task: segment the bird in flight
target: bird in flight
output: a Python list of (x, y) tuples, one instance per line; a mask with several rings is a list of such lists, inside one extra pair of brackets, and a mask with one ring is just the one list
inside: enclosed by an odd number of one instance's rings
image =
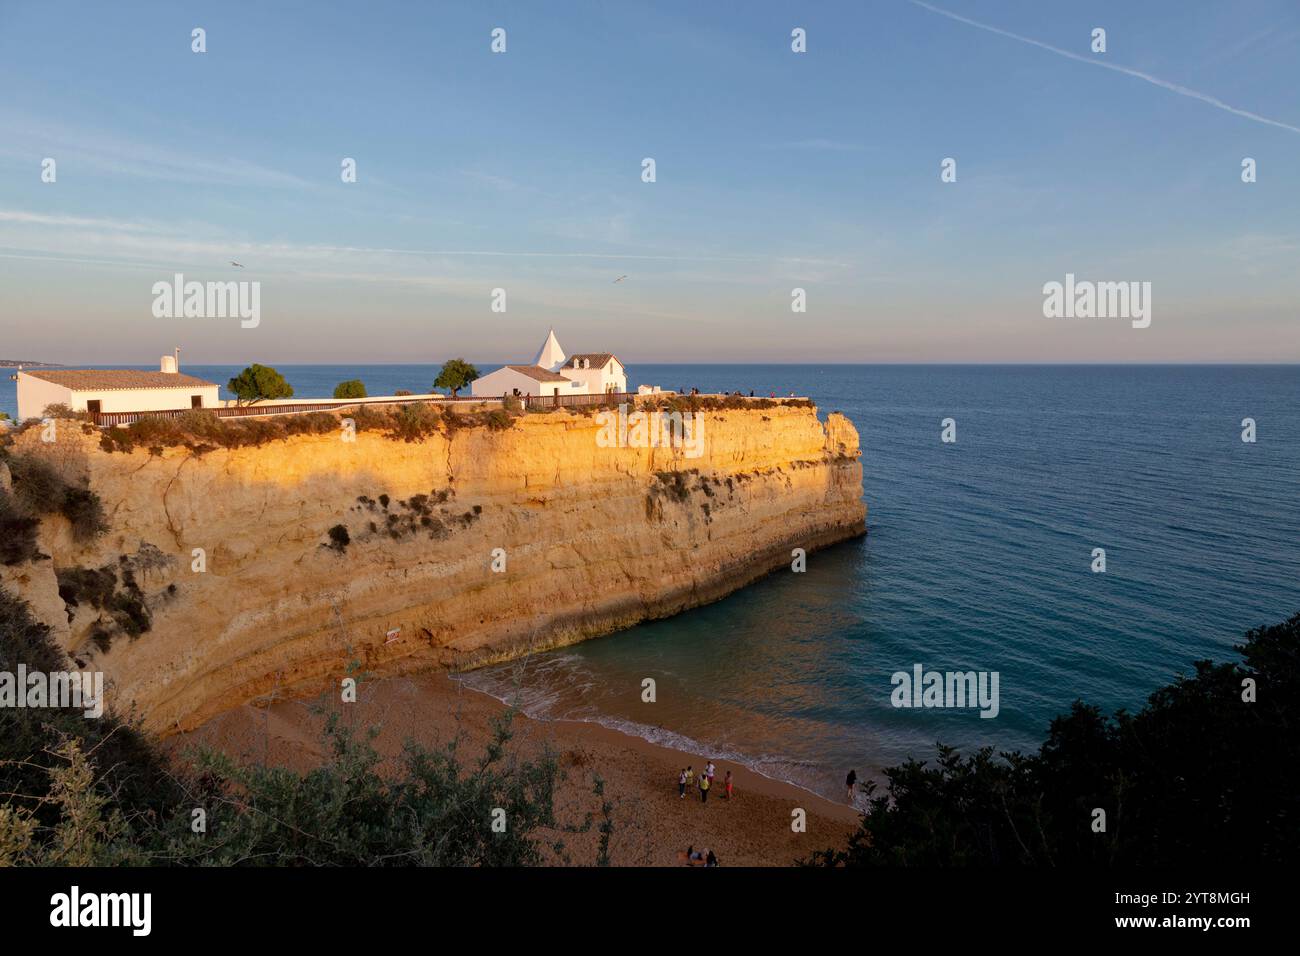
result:
[(622, 275), (612, 281), (615, 285), (620, 282), (628, 276), (626, 275)]
[(241, 264), (232, 260), (229, 265), (236, 267), (243, 268), (245, 267)]

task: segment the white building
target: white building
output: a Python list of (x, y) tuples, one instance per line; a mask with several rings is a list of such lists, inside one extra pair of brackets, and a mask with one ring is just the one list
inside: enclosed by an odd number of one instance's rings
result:
[(577, 395), (586, 394), (582, 389), (582, 383), (573, 381), (555, 372), (533, 365), (507, 365), (471, 382), (471, 396), (476, 397), (499, 398), (504, 395)]
[(572, 356), (559, 370), (560, 374), (575, 381), (583, 382), (587, 394), (597, 394), (627, 391), (626, 372), (621, 362), (611, 353), (580, 353)]
[(214, 408), (220, 405), (218, 384), (180, 373), (175, 356), (163, 356), (159, 371), (121, 370), (116, 369), (92, 370), (48, 369), (24, 370), (17, 373), (18, 419), (41, 418), (47, 406), (61, 403), (73, 410), (95, 413), (180, 410), (192, 408)]
[(626, 391), (626, 371), (621, 362), (611, 353), (578, 353), (567, 359), (552, 329), (531, 365), (507, 365), (475, 380), (471, 385), (471, 396), (488, 398), (506, 395), (584, 395)]

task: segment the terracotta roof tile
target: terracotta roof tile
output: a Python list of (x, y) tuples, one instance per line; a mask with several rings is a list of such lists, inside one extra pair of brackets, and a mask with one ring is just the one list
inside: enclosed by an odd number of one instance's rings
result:
[(563, 367), (570, 368), (576, 368), (576, 360), (581, 359), (585, 359), (589, 360), (591, 368), (596, 369), (602, 368), (612, 357), (617, 361), (613, 353), (576, 353), (570, 357)]
[(115, 369), (61, 370), (24, 370), (20, 373), (78, 391), (102, 390), (158, 389), (163, 388), (189, 389), (207, 387), (216, 387), (214, 383), (181, 373), (164, 373), (160, 371), (148, 371)]
[(559, 374), (535, 365), (508, 365), (506, 367), (540, 382), (567, 382), (571, 380)]

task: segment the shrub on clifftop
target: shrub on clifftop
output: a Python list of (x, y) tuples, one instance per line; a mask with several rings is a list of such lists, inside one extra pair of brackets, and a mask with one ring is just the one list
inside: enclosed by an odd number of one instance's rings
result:
[(294, 393), (293, 389), (276, 369), (258, 364), (252, 364), (227, 383), (228, 390), (237, 397), (239, 404), (250, 404), (257, 401), (292, 397)]
[(39, 525), (39, 519), (23, 509), (8, 492), (0, 490), (0, 564), (9, 565), (16, 565), (35, 559), (38, 553), (36, 532)]
[[(542, 828), (581, 833), (592, 824), (562, 825), (553, 814), (558, 763), (550, 752), (526, 761), (511, 752), (511, 714), (501, 717), (481, 757), (468, 758), (460, 740), (432, 749), (409, 743), (397, 765), (386, 768), (370, 742), (373, 732), (355, 733), (330, 714), (324, 725), (325, 756), (320, 766), (307, 772), (235, 762), (210, 750), (196, 754), (193, 767), (171, 766), (147, 738), (109, 713), (89, 721), (77, 709), (0, 707), (0, 865), (170, 865), (507, 866), (543, 862)], [(0, 671), (15, 673), (19, 664), (50, 675), (71, 666), (24, 603), (0, 588)], [(206, 810), (206, 834), (191, 832), (192, 810)], [(489, 825), (496, 810), (504, 810), (509, 827), (499, 834)]]
[(333, 392), (333, 398), (338, 399), (354, 399), (367, 397), (367, 391), (363, 382), (359, 378), (342, 382), (336, 386)]
[(478, 378), (480, 374), (476, 368), (460, 357), (446, 362), (432, 385), (436, 388), (445, 388), (451, 391), (452, 397), (456, 397), (459, 390), (465, 387)]
[(68, 518), (74, 538), (80, 542), (88, 541), (106, 530), (107, 526), (102, 505), (98, 496), (91, 490), (68, 482), (52, 464), (35, 454), (11, 455), (8, 462), (13, 482), (13, 492), (19, 511), (31, 516), (58, 513)]
[[(912, 759), (886, 770), (887, 794), (876, 796), (868, 784), (869, 807), (847, 848), (816, 853), (812, 862), (824, 865), (875, 866), (1029, 865), (1067, 867), (1093, 866), (1286, 865), (1300, 852), (1300, 620), (1299, 613), (1283, 623), (1251, 630), (1237, 648), (1243, 663), (1195, 662), (1195, 672), (1156, 691), (1135, 715), (1121, 711), (1110, 717), (1081, 702), (1051, 723), (1048, 739), (1036, 754), (1008, 753), (996, 758), (991, 747), (964, 756), (943, 745), (934, 764)], [(1106, 811), (1105, 832), (1094, 830), (1096, 808)]]

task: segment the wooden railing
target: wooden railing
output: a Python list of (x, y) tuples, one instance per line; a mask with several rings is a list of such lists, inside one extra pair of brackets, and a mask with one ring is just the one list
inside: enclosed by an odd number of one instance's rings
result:
[[(219, 418), (232, 418), (300, 414), (365, 406), (421, 403), (448, 404), (476, 404), (495, 407), (503, 406), (503, 398), (466, 396), (455, 397), (441, 396), (436, 398), (418, 397), (387, 398), (375, 400), (318, 402), (297, 404), (222, 406), (214, 408), (124, 412), (89, 413), (93, 422), (102, 427), (127, 425), (148, 417), (177, 418), (195, 411), (214, 415)], [(635, 405), (637, 400), (676, 397), (676, 393), (654, 393), (612, 392), (607, 393), (576, 395), (514, 396), (524, 407), (538, 410), (570, 407), (615, 406), (624, 403)]]
[(545, 395), (539, 396), (527, 395), (518, 397), (528, 408), (580, 407), (606, 405), (615, 405), (625, 402), (633, 402), (639, 397), (638, 393), (624, 392), (573, 395)]
[(294, 404), (227, 406), (148, 411), (90, 413), (93, 423), (102, 427), (107, 427), (130, 424), (145, 418), (178, 418), (192, 412), (212, 414), (219, 418), (232, 418), (300, 414), (318, 411), (336, 411), (343, 408), (380, 405), (408, 404), (425, 402), (438, 403), (472, 403), (500, 405), (501, 399), (463, 396), (457, 397), (441, 396), (436, 398), (400, 398), (356, 401), (318, 402)]

